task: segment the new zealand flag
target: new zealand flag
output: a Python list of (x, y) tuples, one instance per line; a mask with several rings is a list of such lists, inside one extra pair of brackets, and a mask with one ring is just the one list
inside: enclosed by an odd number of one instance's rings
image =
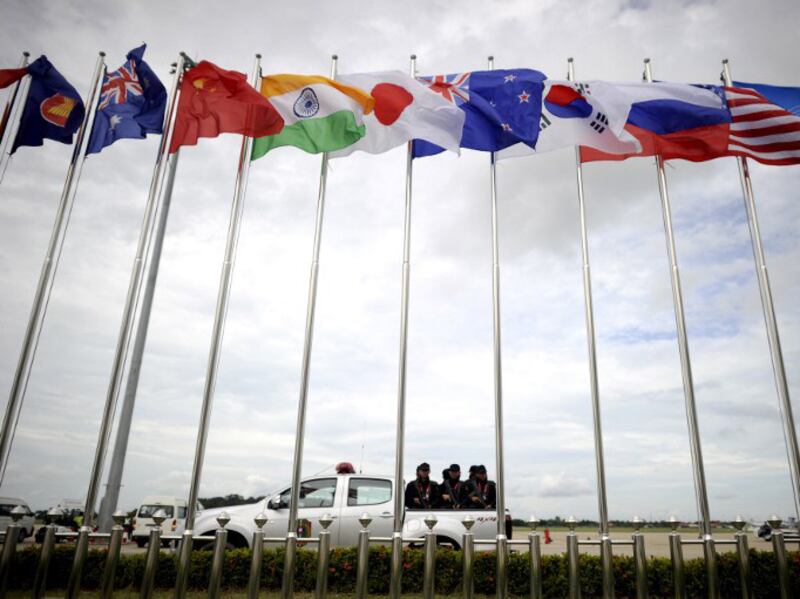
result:
[(101, 93), (87, 150), (87, 154), (97, 153), (120, 138), (144, 139), (148, 133), (161, 134), (162, 130), (167, 94), (163, 85), (143, 59), (146, 44), (128, 52), (127, 62), (114, 72), (105, 74)]
[(84, 105), (77, 91), (63, 77), (43, 54), (27, 67), (31, 80), (18, 131), (11, 151), (12, 155), (19, 146), (42, 146), (44, 139), (51, 139), (67, 144), (73, 143), (73, 135), (81, 125), (84, 117)]
[[(529, 69), (506, 70), (476, 71), (467, 73), (417, 78), (420, 82), (461, 108), (466, 114), (460, 146), (481, 151), (497, 151), (519, 143), (525, 144), (534, 149), (538, 138), (545, 74)], [(421, 157), (441, 153), (443, 148), (422, 140), (414, 140), (413, 157)]]

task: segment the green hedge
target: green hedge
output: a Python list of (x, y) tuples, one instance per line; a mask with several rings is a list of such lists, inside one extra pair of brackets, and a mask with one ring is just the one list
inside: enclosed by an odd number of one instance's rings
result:
[[(331, 551), (329, 574), (329, 590), (333, 593), (352, 593), (354, 589), (357, 554), (355, 548), (336, 548)], [(779, 596), (773, 553), (750, 550), (754, 597), (767, 599)], [(436, 555), (436, 594), (459, 593), (461, 576), (461, 552), (441, 548)], [(568, 595), (567, 565), (565, 556), (542, 556), (544, 597), (560, 598)], [(251, 553), (247, 548), (226, 552), (222, 585), (228, 589), (245, 589), (249, 574)], [(372, 547), (370, 551), (369, 574), (369, 592), (376, 594), (388, 594), (390, 551), (388, 547)], [(24, 549), (16, 554), (9, 582), (12, 589), (29, 589), (33, 582), (39, 551), (36, 547)], [(672, 593), (671, 566), (668, 558), (650, 558), (648, 562), (648, 584), (651, 597), (670, 597)], [(139, 589), (144, 569), (144, 554), (121, 555), (115, 582), (117, 588)], [(403, 592), (421, 593), (423, 573), (423, 552), (417, 549), (405, 549), (403, 559)], [(580, 555), (580, 582), (584, 598), (601, 596), (601, 573), (598, 556)], [(529, 594), (529, 566), (527, 553), (511, 553), (509, 567), (509, 590), (512, 595), (523, 596)], [(50, 565), (48, 588), (64, 588), (67, 582), (75, 546), (57, 546)], [(718, 556), (722, 597), (740, 597), (738, 562), (735, 554), (725, 553)], [(494, 594), (495, 560), (493, 552), (477, 552), (475, 560), (475, 591), (481, 594)], [(632, 557), (616, 556), (614, 562), (616, 588), (618, 597), (635, 597), (635, 572)], [(280, 589), (284, 549), (269, 549), (263, 555), (262, 588), (272, 590)], [(299, 591), (313, 591), (315, 584), (317, 555), (315, 551), (299, 550), (295, 587)], [(704, 561), (700, 559), (692, 559), (685, 562), (685, 575), (688, 597), (706, 597)], [(207, 586), (212, 554), (207, 551), (194, 552), (189, 578), (190, 587), (200, 589)], [(83, 589), (95, 589), (99, 586), (105, 551), (91, 550), (84, 569)], [(155, 587), (167, 589), (173, 586), (176, 573), (176, 558), (174, 554), (161, 552)], [(800, 552), (789, 553), (790, 574), (794, 592), (800, 596)]]

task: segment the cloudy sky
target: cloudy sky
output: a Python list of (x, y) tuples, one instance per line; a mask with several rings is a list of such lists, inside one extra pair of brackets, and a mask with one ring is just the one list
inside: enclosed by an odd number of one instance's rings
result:
[[(21, 50), (44, 54), (85, 95), (99, 49), (114, 70), (131, 47), (148, 42), (146, 58), (164, 82), (178, 51), (249, 73), (254, 52), (264, 53), (264, 72), (327, 73), (332, 52), (340, 55), (339, 72), (407, 69), (409, 53), (417, 52), (421, 74), (483, 69), (490, 53), (499, 68), (532, 67), (563, 79), (567, 57), (574, 56), (578, 78), (637, 81), (644, 57), (651, 57), (656, 79), (714, 83), (727, 56), (736, 79), (797, 86), (800, 60), (790, 49), (800, 17), (798, 2), (604, 0), (592, 2), (373, 2), (251, 3), (6, 1), (0, 5), (0, 66), (16, 66)], [(502, 162), (498, 168), (507, 503), (514, 515), (596, 517), (595, 473), (573, 152), (563, 151)], [(694, 518), (695, 504), (664, 234), (653, 160), (641, 159), (615, 164), (591, 164), (584, 168), (593, 277), (610, 517)], [(736, 163), (725, 158), (707, 164), (671, 163), (668, 170), (711, 508), (713, 517), (791, 515), (793, 503), (784, 443)], [(36, 509), (85, 495), (127, 286), (158, 139), (119, 142), (86, 162), (2, 494), (23, 497)], [(200, 495), (269, 493), (281, 489), (290, 476), (320, 157), (284, 147), (252, 165)], [(330, 163), (303, 472), (309, 476), (345, 459), (372, 473), (393, 472), (405, 149), (376, 156), (358, 154)], [(494, 473), (489, 167), (487, 155), (465, 151), (462, 156), (438, 156), (415, 163), (408, 379), (407, 476), (425, 459), (436, 473), (450, 463), (484, 463)], [(122, 490), (121, 507), (134, 508), (145, 494), (187, 494), (240, 139), (224, 135), (181, 153)], [(6, 401), (71, 149), (49, 141), (43, 148), (22, 148), (14, 158), (0, 189), (0, 405)], [(800, 398), (799, 168), (751, 166), (792, 395)]]

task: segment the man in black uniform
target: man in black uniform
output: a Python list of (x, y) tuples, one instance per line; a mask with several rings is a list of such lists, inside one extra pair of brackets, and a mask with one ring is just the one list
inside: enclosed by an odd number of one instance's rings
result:
[(417, 476), (415, 480), (408, 483), (405, 490), (405, 505), (407, 510), (413, 510), (434, 509), (439, 507), (440, 499), (439, 487), (436, 483), (430, 480), (430, 467), (428, 463), (422, 463), (417, 468), (416, 472)]
[(476, 470), (474, 479), (469, 483), (467, 504), (472, 509), (495, 509), (496, 505), (496, 487), (494, 482), (487, 479), (487, 472), (485, 466), (479, 465)]
[(460, 509), (464, 506), (467, 496), (467, 484), (460, 480), (460, 466), (457, 464), (451, 464), (449, 468), (443, 471), (443, 481), (440, 486), (440, 490), (442, 507), (446, 509)]

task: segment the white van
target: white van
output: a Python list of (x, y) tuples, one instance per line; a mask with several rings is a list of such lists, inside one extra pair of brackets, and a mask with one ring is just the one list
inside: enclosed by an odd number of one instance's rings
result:
[[(133, 520), (132, 540), (136, 542), (139, 547), (143, 547), (147, 544), (150, 529), (154, 524), (152, 517), (158, 510), (163, 510), (166, 517), (161, 527), (163, 535), (181, 534), (185, 528), (187, 500), (172, 496), (146, 496), (139, 507)], [(202, 506), (198, 502), (197, 510), (203, 510)], [(168, 541), (163, 541), (166, 546)]]
[(21, 541), (33, 534), (34, 526), (34, 520), (33, 515), (27, 503), (23, 500), (18, 498), (0, 497), (0, 532), (4, 532), (13, 521), (11, 517), (11, 510), (18, 506), (22, 506), (26, 511), (26, 515), (18, 522), (22, 528), (19, 539)]

